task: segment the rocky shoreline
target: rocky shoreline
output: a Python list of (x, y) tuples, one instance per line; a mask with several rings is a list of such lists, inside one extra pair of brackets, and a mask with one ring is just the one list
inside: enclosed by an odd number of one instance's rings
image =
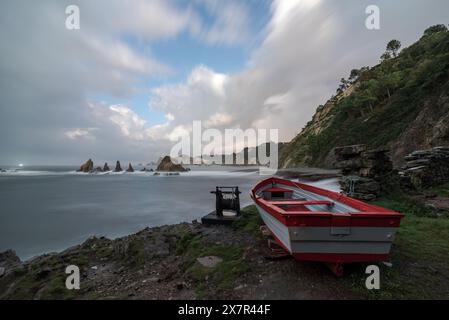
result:
[[(220, 226), (208, 227), (196, 222), (179, 224), (145, 229), (135, 234), (113, 240), (102, 237), (91, 237), (83, 243), (59, 253), (47, 254), (22, 262), (13, 251), (0, 252), (0, 299), (83, 299), (235, 299), (250, 300), (271, 299), (384, 299), (399, 298), (424, 299), (428, 298), (449, 299), (449, 288), (445, 280), (449, 275), (446, 258), (448, 253), (447, 244), (448, 237), (443, 232), (448, 226), (446, 219), (439, 220), (409, 216), (404, 222), (393, 248), (390, 262), (379, 265), (384, 278), (383, 289), (378, 292), (367, 291), (364, 286), (366, 278), (364, 263), (347, 266), (345, 278), (336, 278), (323, 263), (300, 263), (291, 258), (274, 259), (267, 245), (268, 235), (260, 229), (261, 221), (254, 206), (243, 209), (242, 218), (229, 227)], [(80, 290), (68, 290), (64, 284), (68, 275), (64, 272), (69, 265), (77, 265), (80, 270)], [(425, 243), (416, 239), (426, 238)], [(410, 278), (417, 279), (412, 284)], [(419, 286), (419, 292), (414, 289)]]
[[(152, 228), (147, 228), (135, 234), (113, 240), (105, 238), (91, 237), (83, 243), (59, 253), (43, 255), (22, 263), (12, 250), (0, 254), (0, 264), (2, 271), (0, 278), (0, 299), (218, 299), (280, 299), (323, 298), (328, 299), (357, 297), (349, 291), (343, 292), (336, 279), (322, 265), (298, 265), (293, 259), (273, 260), (269, 258), (269, 250), (266, 244), (267, 238), (259, 231), (260, 221), (258, 215), (254, 208), (246, 208), (241, 219), (231, 227), (207, 227), (197, 222)], [(81, 281), (80, 290), (68, 290), (65, 286), (66, 275), (65, 268), (69, 265), (77, 265), (80, 269)], [(305, 270), (311, 274), (305, 278), (297, 276)], [(298, 290), (301, 281), (302, 289)]]

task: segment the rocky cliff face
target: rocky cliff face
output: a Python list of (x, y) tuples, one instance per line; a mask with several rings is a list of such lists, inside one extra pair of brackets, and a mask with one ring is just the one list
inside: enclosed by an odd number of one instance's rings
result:
[(395, 167), (400, 167), (404, 162), (404, 157), (415, 150), (432, 148), (439, 146), (449, 146), (449, 31), (443, 26), (433, 30), (428, 29), (420, 40), (400, 53), (397, 57), (386, 60), (371, 69), (365, 68), (358, 70), (358, 75), (351, 85), (317, 109), (316, 113), (300, 134), (284, 147), (280, 155), (280, 167), (285, 168), (306, 165), (310, 166), (331, 167), (335, 160), (334, 148), (347, 145), (366, 144), (370, 149), (387, 148), (391, 150), (392, 159)]

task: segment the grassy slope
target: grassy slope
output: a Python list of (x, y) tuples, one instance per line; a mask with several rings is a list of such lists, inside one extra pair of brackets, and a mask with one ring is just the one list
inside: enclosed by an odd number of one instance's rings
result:
[(285, 147), (285, 152), (281, 153), (281, 165), (285, 165), (289, 158), (293, 164), (306, 164), (316, 166), (323, 166), (327, 157), (335, 146), (365, 143), (374, 147), (383, 147), (388, 146), (395, 142), (417, 116), (423, 107), (430, 104), (433, 108), (432, 113), (438, 116), (444, 116), (448, 110), (443, 110), (436, 101), (441, 92), (448, 92), (449, 68), (449, 32), (445, 31), (423, 36), (418, 42), (402, 51), (398, 57), (383, 62), (370, 70), (363, 72), (358, 81), (358, 87), (352, 94), (338, 102), (324, 124), (325, 128), (317, 135), (307, 129), (314, 123), (309, 124), (292, 142)]

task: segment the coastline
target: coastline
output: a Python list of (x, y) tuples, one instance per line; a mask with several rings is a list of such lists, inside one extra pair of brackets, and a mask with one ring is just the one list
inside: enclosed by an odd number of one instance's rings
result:
[[(231, 227), (216, 226), (208, 227), (197, 222), (177, 224), (145, 229), (133, 234), (113, 240), (91, 237), (81, 244), (57, 253), (43, 255), (21, 263), (11, 252), (0, 254), (1, 266), (7, 265), (0, 279), (0, 299), (185, 299), (189, 300), (206, 299), (236, 299), (240, 300), (281, 299), (390, 299), (394, 298), (409, 299), (449, 299), (449, 289), (444, 280), (449, 273), (445, 259), (447, 255), (447, 237), (441, 240), (441, 235), (449, 226), (445, 219), (438, 223), (434, 219), (409, 215), (405, 218), (388, 263), (379, 264), (382, 275), (382, 291), (368, 291), (364, 286), (366, 277), (364, 264), (348, 265), (344, 278), (337, 278), (321, 263), (300, 263), (291, 258), (275, 259), (270, 258), (266, 235), (260, 231), (261, 220), (254, 206), (243, 208), (242, 218)], [(77, 265), (80, 270), (80, 290), (67, 290), (65, 286), (66, 275), (65, 268), (69, 265)], [(423, 246), (423, 237), (427, 240), (430, 246)]]

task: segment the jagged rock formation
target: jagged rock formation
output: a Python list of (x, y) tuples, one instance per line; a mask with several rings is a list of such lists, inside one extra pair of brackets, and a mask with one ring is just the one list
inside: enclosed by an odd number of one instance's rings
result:
[(341, 169), (344, 176), (341, 182), (342, 191), (346, 194), (352, 197), (363, 200), (372, 200), (378, 197), (382, 189), (382, 185), (389, 174), (393, 169), (393, 165), (388, 155), (388, 150), (368, 150), (367, 145), (354, 145), (335, 148), (334, 152), (336, 161), (334, 165), (336, 169)]
[(134, 172), (134, 170), (130, 162), (128, 168), (126, 171), (129, 172)]
[(449, 182), (449, 148), (445, 147), (436, 147), (432, 149), (415, 151), (405, 157), (405, 164), (399, 173), (405, 183), (410, 184), (417, 189), (429, 187)]
[(113, 171), (118, 172), (119, 172), (123, 171), (121, 167), (120, 161), (117, 161), (116, 164), (115, 170)]
[(449, 59), (447, 55), (449, 48), (449, 32), (445, 26), (439, 28), (429, 28), (421, 39), (401, 52), (397, 57), (386, 60), (374, 67), (358, 70), (358, 76), (349, 87), (332, 98), (323, 106), (318, 107), (313, 118), (295, 138), (285, 146), (280, 154), (279, 164), (281, 168), (297, 167), (303, 165), (322, 167), (331, 167), (335, 160), (333, 150), (338, 145), (366, 144), (373, 148), (387, 148), (391, 150), (392, 161), (397, 168), (403, 164), (404, 157), (415, 150), (426, 149), (438, 146), (449, 146), (449, 72)]
[(161, 161), (158, 166), (156, 170), (156, 171), (173, 172), (186, 172), (187, 170), (180, 164), (174, 164), (169, 156), (165, 156)]
[(103, 169), (101, 167), (97, 167), (95, 170), (95, 172), (103, 172)]
[(90, 159), (84, 163), (80, 168), (78, 171), (78, 172), (82, 172), (87, 173), (93, 171), (94, 167), (93, 161)]
[(106, 162), (103, 168), (103, 171), (106, 172), (111, 171), (107, 163)]

